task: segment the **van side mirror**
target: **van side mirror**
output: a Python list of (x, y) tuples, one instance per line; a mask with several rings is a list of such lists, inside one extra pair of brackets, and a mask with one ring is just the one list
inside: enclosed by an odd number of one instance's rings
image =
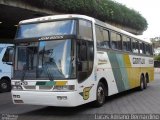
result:
[(13, 65), (13, 61), (14, 49), (13, 47), (7, 47), (6, 51), (2, 59), (2, 60), (5, 64), (12, 65)]

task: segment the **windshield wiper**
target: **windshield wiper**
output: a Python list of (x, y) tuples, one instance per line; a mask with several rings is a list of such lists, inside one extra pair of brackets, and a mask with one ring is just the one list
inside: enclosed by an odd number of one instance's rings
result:
[(54, 81), (54, 76), (52, 75), (48, 66), (49, 63), (47, 63), (44, 65), (47, 73), (47, 75), (50, 81)]

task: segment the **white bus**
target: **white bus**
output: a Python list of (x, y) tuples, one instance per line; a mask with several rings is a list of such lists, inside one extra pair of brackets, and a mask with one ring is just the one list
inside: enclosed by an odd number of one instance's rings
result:
[(93, 101), (96, 106), (102, 106), (106, 98), (105, 96), (109, 96), (127, 90), (138, 87), (142, 90), (146, 88), (148, 83), (154, 79), (152, 45), (129, 33), (90, 17), (82, 15), (76, 15), (70, 14), (68, 15), (60, 15), (50, 16), (26, 20), (20, 22), (15, 40), (16, 44), (14, 68), (14, 72), (12, 82), (12, 98), (14, 104), (27, 104), (53, 106), (65, 106), (65, 107), (81, 105)]
[(0, 92), (7, 92), (11, 90), (11, 81), (12, 73), (13, 69), (12, 64), (14, 52), (14, 49), (13, 44), (0, 44)]

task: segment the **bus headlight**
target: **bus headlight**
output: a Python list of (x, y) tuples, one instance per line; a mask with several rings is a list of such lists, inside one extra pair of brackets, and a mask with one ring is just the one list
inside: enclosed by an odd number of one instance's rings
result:
[(54, 86), (53, 90), (56, 91), (74, 91), (75, 89), (75, 85), (65, 85), (63, 86)]
[(21, 86), (19, 85), (12, 85), (12, 90), (23, 90)]

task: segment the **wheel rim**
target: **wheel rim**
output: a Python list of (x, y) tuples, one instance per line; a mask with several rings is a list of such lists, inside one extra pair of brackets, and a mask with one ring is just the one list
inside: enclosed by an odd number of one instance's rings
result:
[(143, 81), (142, 80), (140, 86), (141, 84), (141, 89), (143, 89), (144, 85), (143, 86)]
[(2, 89), (7, 89), (7, 83), (2, 83), (1, 86)]
[(104, 91), (104, 90), (102, 86), (99, 87), (97, 92), (99, 92), (97, 94), (98, 102), (102, 104), (104, 101), (104, 96), (105, 98)]

